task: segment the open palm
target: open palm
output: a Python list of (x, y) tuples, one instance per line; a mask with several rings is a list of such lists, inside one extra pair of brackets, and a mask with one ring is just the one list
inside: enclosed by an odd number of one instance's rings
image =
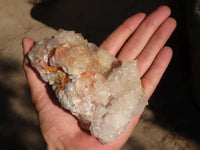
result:
[[(125, 59), (130, 60), (138, 59), (138, 68), (141, 75), (142, 84), (148, 96), (150, 97), (155, 89), (168, 65), (172, 56), (172, 51), (170, 47), (164, 46), (166, 42), (176, 27), (176, 21), (172, 18), (169, 17), (171, 12), (169, 8), (165, 6), (161, 6), (147, 17), (146, 17), (144, 13), (139, 13), (129, 18), (125, 21), (102, 43), (100, 47), (109, 51), (112, 55), (117, 56), (120, 61)], [(26, 56), (26, 55), (34, 44), (33, 40), (29, 38), (23, 38), (24, 60), (24, 67), (30, 87), (32, 96), (32, 100), (38, 113), (41, 131), (47, 144), (47, 148), (51, 150), (52, 149), (89, 150), (120, 149), (127, 140), (139, 119), (140, 115), (133, 117), (131, 121), (128, 125), (126, 131), (120, 135), (118, 137), (114, 142), (103, 145), (95, 138), (81, 129), (76, 118), (58, 105), (56, 103), (53, 97), (50, 93), (51, 91), (45, 83), (39, 79), (37, 73), (30, 67), (30, 63)]]

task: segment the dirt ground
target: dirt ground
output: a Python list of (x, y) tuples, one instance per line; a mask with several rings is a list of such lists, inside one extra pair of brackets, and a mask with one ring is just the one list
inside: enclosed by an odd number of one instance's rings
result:
[[(105, 2), (101, 1), (96, 3), (89, 1), (91, 5), (87, 5), (87, 1), (78, 1), (81, 3), (58, 0), (57, 3), (49, 3), (42, 5), (35, 5), (28, 0), (0, 0), (0, 143), (1, 149), (8, 150), (18, 149), (23, 150), (41, 150), (46, 148), (45, 142), (42, 137), (38, 125), (37, 116), (30, 99), (30, 94), (23, 69), (22, 62), (23, 58), (21, 42), (23, 37), (29, 37), (38, 40), (51, 35), (57, 29), (61, 27), (70, 30), (75, 30), (84, 34), (89, 40), (98, 44), (123, 20), (132, 14), (141, 11), (149, 12), (163, 3), (157, 0), (151, 3), (152, 7), (148, 7), (148, 0), (144, 1), (147, 3), (144, 7), (142, 1), (136, 0), (134, 4), (131, 0), (127, 1), (127, 5), (121, 5), (122, 1), (115, 1), (115, 5), (110, 1)], [(184, 42), (188, 38), (183, 31), (185, 26), (178, 25), (178, 28), (169, 42), (175, 49), (173, 61), (150, 101), (149, 105), (145, 110), (137, 126), (129, 139), (121, 150), (200, 150), (200, 133), (198, 120), (200, 115), (199, 111), (192, 103), (189, 99), (191, 98), (190, 79), (189, 65), (183, 66), (182, 61), (186, 62), (190, 60), (185, 59), (186, 54)], [(172, 6), (172, 11), (181, 10), (181, 6), (177, 6), (176, 2), (169, 1)], [(181, 25), (184, 17), (180, 13), (182, 12), (173, 14), (176, 18)], [(65, 18), (61, 19), (58, 15), (66, 12)], [(76, 9), (72, 11), (70, 7), (75, 7)], [(62, 7), (64, 2), (66, 7)], [(107, 5), (112, 6), (112, 10)], [(168, 4), (166, 0), (164, 4)], [(182, 44), (177, 44), (179, 42)]]

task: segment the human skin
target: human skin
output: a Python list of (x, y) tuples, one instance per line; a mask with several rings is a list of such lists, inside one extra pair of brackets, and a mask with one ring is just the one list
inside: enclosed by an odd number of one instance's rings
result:
[[(118, 60), (123, 61), (124, 59), (131, 60), (138, 59), (138, 69), (141, 75), (141, 81), (145, 91), (149, 99), (152, 94), (166, 69), (172, 57), (172, 49), (164, 45), (176, 27), (176, 21), (170, 17), (171, 11), (169, 7), (165, 6), (161, 6), (149, 15), (147, 16), (143, 13), (136, 14), (124, 21), (115, 31), (110, 34), (106, 40), (101, 43), (100, 48), (108, 50), (112, 55), (117, 56)], [(118, 150), (125, 144), (136, 125), (141, 115), (134, 116), (127, 126), (126, 131), (118, 136), (116, 140), (111, 143), (104, 144), (100, 143), (97, 139), (81, 129), (76, 118), (72, 116), (69, 112), (60, 107), (56, 102), (55, 98), (50, 93), (52, 92), (48, 85), (41, 80), (38, 75), (30, 65), (27, 55), (34, 43), (33, 39), (25, 38), (23, 40), (24, 64), (24, 68), (31, 91), (32, 101), (37, 111), (38, 115), (41, 132), (47, 144), (47, 149), (50, 150), (91, 150)]]

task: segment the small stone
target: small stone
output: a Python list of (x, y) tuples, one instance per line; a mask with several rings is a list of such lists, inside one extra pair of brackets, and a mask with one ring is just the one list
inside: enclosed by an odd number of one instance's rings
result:
[(103, 143), (106, 143), (114, 141), (118, 135), (125, 131), (127, 125), (130, 121), (132, 117), (141, 113), (142, 113), (147, 103), (147, 97), (141, 84), (140, 75), (137, 68), (137, 61), (131, 61), (125, 60), (121, 63), (107, 51), (99, 48), (94, 44), (89, 42), (80, 34), (78, 34), (73, 31), (67, 31), (60, 29), (57, 34), (50, 38), (47, 38), (36, 43), (31, 50), (28, 55), (32, 65), (39, 73), (42, 79), (51, 85), (62, 107), (70, 111), (79, 121), (82, 128), (89, 130), (91, 134)]

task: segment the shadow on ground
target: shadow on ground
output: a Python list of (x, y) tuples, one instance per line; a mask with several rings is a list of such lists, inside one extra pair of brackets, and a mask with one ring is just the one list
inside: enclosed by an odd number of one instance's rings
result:
[[(21, 68), (19, 68), (20, 64), (10, 59), (3, 58), (0, 56), (0, 91), (0, 141), (1, 149), (8, 150), (13, 150), (38, 149), (42, 148), (43, 150), (45, 146), (44, 143), (38, 142), (39, 141), (43, 141), (41, 135), (36, 135), (36, 133), (40, 133), (39, 129), (37, 124), (32, 122), (31, 119), (33, 120), (31, 116), (34, 111), (33, 107), (31, 103), (29, 90), (27, 86), (25, 85), (21, 85), (21, 83), (19, 87), (16, 83), (18, 82), (11, 82), (13, 81), (11, 75), (19, 73), (21, 70)], [(24, 114), (26, 109), (30, 110), (30, 114)], [(41, 145), (36, 145), (39, 143)]]
[(193, 101), (192, 78), (190, 51), (186, 20), (185, 7), (185, 0), (181, 1), (166, 0), (164, 1), (156, 0), (152, 1), (146, 0), (124, 0), (123, 2), (119, 0), (113, 1), (102, 0), (98, 1), (87, 0), (83, 1), (51, 0), (34, 6), (31, 12), (32, 17), (37, 20), (55, 29), (63, 28), (69, 30), (74, 30), (77, 32), (81, 33), (92, 42), (99, 44), (105, 39), (108, 34), (112, 31), (124, 20), (129, 16), (137, 12), (144, 12), (148, 13), (163, 4), (168, 5), (172, 8), (172, 15), (177, 20), (178, 24), (177, 29), (172, 36), (172, 38), (168, 41), (168, 45), (173, 47), (174, 53), (174, 57), (158, 88), (151, 99), (149, 107), (154, 113), (156, 117), (155, 118), (154, 123), (166, 129), (171, 131), (172, 134), (178, 134), (195, 140), (199, 143), (200, 139), (200, 123), (196, 120), (199, 119), (200, 113)]
[[(55, 29), (63, 28), (69, 30), (74, 30), (79, 33), (82, 33), (90, 41), (99, 44), (106, 38), (108, 34), (112, 31), (128, 17), (136, 13), (141, 11), (150, 12), (156, 8), (163, 3), (159, 0), (149, 1), (130, 0), (120, 1), (121, 0), (111, 1), (104, 0), (98, 1), (88, 0), (82, 1), (76, 0), (72, 1), (66, 0), (47, 0), (47, 1), (37, 5), (32, 8), (31, 14), (33, 18)], [(137, 7), (142, 5), (144, 7)], [(150, 4), (153, 7), (149, 7)], [(144, 6), (144, 2), (146, 5)]]
[[(14, 149), (15, 147), (18, 149), (24, 149), (22, 145), (19, 142), (16, 136), (16, 135), (13, 134), (11, 130), (12, 130), (12, 128), (10, 124), (10, 121), (8, 120), (9, 116), (8, 113), (9, 115), (8, 101), (9, 97), (16, 96), (16, 94), (13, 90), (8, 87), (1, 81), (0, 82), (0, 89), (1, 93), (0, 106), (0, 119), (1, 117), (0, 124), (1, 124), (0, 131), (0, 145), (4, 145), (2, 146), (5, 147), (7, 146), (8, 149)], [(13, 67), (12, 62), (1, 59), (0, 66), (2, 72), (12, 73), (13, 71), (17, 71), (17, 68)], [(13, 143), (13, 145), (8, 144), (10, 143)]]

